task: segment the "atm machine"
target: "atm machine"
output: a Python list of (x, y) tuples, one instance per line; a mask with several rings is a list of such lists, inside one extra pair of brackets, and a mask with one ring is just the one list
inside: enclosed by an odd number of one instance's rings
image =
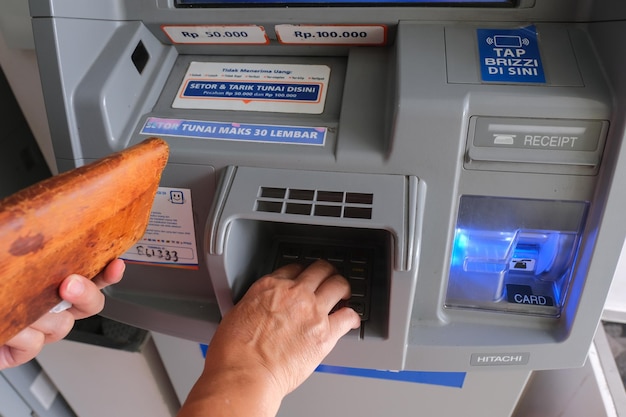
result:
[(362, 326), (343, 337), (324, 363), (339, 369), (475, 373), (489, 370), (523, 372), (583, 365), (597, 325), (626, 233), (623, 215), (626, 202), (626, 151), (623, 147), (626, 100), (626, 54), (619, 44), (626, 35), (626, 6), (618, 0), (400, 0), (396, 1), (338, 0), (30, 0), (33, 28), (49, 122), (58, 166), (64, 171), (157, 135), (169, 141), (171, 152), (145, 237), (124, 256), (129, 264), (123, 282), (107, 291), (106, 316), (157, 332), (206, 344), (220, 319), (258, 277), (285, 263), (329, 259), (352, 284), (351, 306), (362, 316)]

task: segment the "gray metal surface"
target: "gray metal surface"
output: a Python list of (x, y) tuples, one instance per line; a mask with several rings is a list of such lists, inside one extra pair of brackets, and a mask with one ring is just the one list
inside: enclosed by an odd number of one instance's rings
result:
[[(106, 313), (117, 319), (173, 335), (207, 342), (219, 318), (258, 270), (252, 266), (274, 234), (309, 232), (309, 226), (332, 227), (346, 236), (363, 232), (378, 236), (389, 233), (390, 239), (382, 239), (391, 255), (387, 283), (388, 299), (372, 312), (379, 336), (353, 342), (349, 336), (341, 340), (329, 359), (332, 364), (426, 370), (472, 370), (472, 358), (492, 358), (493, 366), (509, 365), (521, 370), (581, 365), (592, 339), (626, 231), (622, 216), (626, 190), (618, 181), (626, 176), (626, 152), (621, 145), (624, 137), (624, 57), (607, 46), (625, 34), (623, 22), (595, 22), (611, 10), (614, 18), (623, 18), (626, 8), (610, 1), (525, 1), (515, 9), (395, 8), (312, 8), (176, 10), (165, 0), (156, 3), (115, 1), (106, 7), (98, 2), (30, 1), (44, 90), (59, 167), (67, 169), (145, 139), (142, 129), (150, 117), (232, 123), (320, 127), (328, 134), (322, 146), (204, 139), (167, 135), (172, 151), (161, 185), (192, 189), (195, 231), (200, 258), (198, 271), (130, 265), (123, 283), (108, 292), (110, 300)], [(567, 284), (567, 295), (555, 318), (532, 314), (506, 314), (478, 308), (453, 308), (445, 303), (459, 200), (466, 195), (589, 203), (589, 210)], [(331, 69), (325, 106), (320, 114), (172, 108), (190, 62), (322, 65)], [(239, 184), (236, 177), (245, 171), (254, 180), (264, 179), (269, 169), (283, 174), (285, 188), (334, 190), (349, 177), (361, 188), (368, 178), (409, 179), (395, 192), (376, 179), (365, 188), (374, 200), (371, 221), (253, 211), (255, 181)], [(517, 29), (532, 22), (537, 27), (545, 83), (481, 82), (476, 29)], [(543, 148), (488, 152), (475, 137), (480, 120), (521, 121), (542, 120), (531, 126), (595, 128), (592, 146), (565, 152)], [(314, 46), (280, 45), (273, 26), (284, 22), (313, 23), (387, 24), (389, 44), (378, 47)], [(265, 27), (270, 45), (244, 46), (173, 44), (160, 26), (182, 24), (247, 24), (251, 22)], [(133, 60), (133, 53), (143, 47), (150, 58), (140, 67)], [(213, 250), (216, 235), (224, 244), (222, 250)], [(389, 220), (403, 222), (402, 232)], [(518, 354), (524, 361), (507, 361)]]
[(24, 417), (28, 416), (51, 417), (76, 417), (76, 415), (43, 370), (35, 359), (18, 367), (3, 370), (0, 375), (0, 414), (4, 417)]

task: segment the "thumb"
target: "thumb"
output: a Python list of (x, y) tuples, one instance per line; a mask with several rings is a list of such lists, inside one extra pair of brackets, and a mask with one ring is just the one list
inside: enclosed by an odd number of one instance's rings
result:
[(333, 341), (333, 347), (338, 340), (352, 329), (360, 328), (361, 322), (359, 315), (352, 309), (348, 307), (344, 307), (329, 315), (329, 319), (330, 329)]

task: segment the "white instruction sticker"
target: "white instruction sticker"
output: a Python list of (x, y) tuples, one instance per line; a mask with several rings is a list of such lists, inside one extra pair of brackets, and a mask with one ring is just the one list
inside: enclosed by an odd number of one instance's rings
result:
[(183, 188), (177, 188), (159, 187), (151, 211), (149, 224), (143, 237), (130, 249), (120, 257), (131, 263), (137, 263), (193, 269), (198, 269), (198, 261), (191, 198), (191, 190)]
[(248, 44), (269, 44), (269, 40), (262, 26), (250, 25), (200, 25), (196, 26), (192, 25), (163, 25), (162, 29), (172, 42), (178, 44), (227, 44), (232, 45), (237, 44), (241, 45)]
[(191, 62), (172, 106), (176, 108), (194, 109), (253, 111), (289, 113), (321, 114), (324, 108), (331, 68), (325, 65), (280, 64), (268, 63), (229, 63), (207, 62)]
[(275, 26), (275, 32), (280, 43), (285, 44), (329, 45), (347, 45), (378, 46), (387, 44), (387, 28), (383, 25), (298, 25), (282, 24)]

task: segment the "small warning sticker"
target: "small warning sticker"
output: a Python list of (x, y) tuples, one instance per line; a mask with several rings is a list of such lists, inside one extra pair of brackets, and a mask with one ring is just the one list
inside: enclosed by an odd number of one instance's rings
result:
[(198, 261), (191, 198), (191, 190), (182, 188), (175, 188), (159, 187), (151, 211), (149, 224), (143, 237), (121, 257), (127, 262), (192, 269), (198, 269)]
[(330, 67), (323, 65), (240, 63), (191, 62), (173, 104), (173, 108), (221, 110), (256, 111), (290, 113), (319, 114), (323, 113), (330, 74)]
[(526, 27), (514, 29), (477, 29), (478, 45), (480, 58), (481, 76), (482, 81), (489, 82), (516, 83), (545, 83), (546, 81), (540, 54), (536, 27), (532, 25)]

